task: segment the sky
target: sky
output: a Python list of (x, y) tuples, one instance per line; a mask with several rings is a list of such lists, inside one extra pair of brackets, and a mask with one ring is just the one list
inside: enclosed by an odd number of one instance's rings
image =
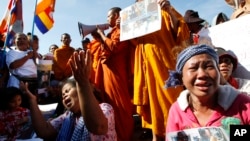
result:
[[(77, 23), (80, 22), (86, 25), (90, 25), (103, 24), (107, 22), (107, 13), (110, 8), (115, 7), (119, 7), (124, 8), (129, 6), (133, 4), (136, 0), (56, 0), (55, 11), (53, 15), (54, 21), (54, 26), (47, 33), (43, 34), (37, 29), (36, 24), (34, 27), (34, 34), (38, 36), (39, 40), (39, 53), (46, 54), (49, 50), (49, 46), (53, 44), (61, 45), (60, 37), (64, 33), (69, 33), (72, 39), (71, 46), (75, 48), (81, 47), (81, 43), (82, 37), (80, 36)], [(229, 18), (234, 10), (223, 0), (170, 0), (173, 7), (183, 15), (186, 10), (190, 9), (198, 11), (200, 17), (206, 20), (211, 23), (214, 16), (221, 12), (225, 13)], [(24, 33), (32, 32), (33, 22), (33, 18), (35, 7), (35, 0), (22, 0), (23, 4), (23, 13), (24, 29)], [(0, 18), (2, 18), (4, 14), (8, 4), (8, 0), (1, 0), (0, 7)], [(90, 38), (92, 37), (86, 36)]]

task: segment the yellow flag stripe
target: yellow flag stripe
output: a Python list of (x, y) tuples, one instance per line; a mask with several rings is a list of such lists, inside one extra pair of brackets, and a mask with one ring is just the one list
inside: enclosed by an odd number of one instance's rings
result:
[(44, 24), (47, 28), (48, 29), (52, 28), (53, 26), (53, 22), (50, 18), (48, 14), (46, 12), (42, 12), (38, 15), (41, 20), (41, 22), (42, 20)]

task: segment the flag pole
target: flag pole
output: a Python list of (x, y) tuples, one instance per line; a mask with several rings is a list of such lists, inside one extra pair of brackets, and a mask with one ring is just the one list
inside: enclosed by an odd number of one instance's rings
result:
[[(34, 14), (32, 26), (31, 37), (31, 42), (33, 42), (34, 28), (35, 20), (36, 12), (37, 4), (37, 0), (35, 0), (35, 5)], [(32, 47), (29, 48), (32, 49)]]

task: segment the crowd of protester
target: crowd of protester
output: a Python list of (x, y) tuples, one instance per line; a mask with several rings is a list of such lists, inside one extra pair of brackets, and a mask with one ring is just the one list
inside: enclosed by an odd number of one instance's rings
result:
[[(188, 8), (183, 16), (174, 8), (168, 0), (157, 1), (161, 8), (162, 21), (160, 30), (137, 38), (124, 41), (120, 41), (120, 7), (112, 7), (107, 13), (107, 20), (111, 29), (107, 34), (97, 26), (95, 31), (91, 33), (92, 39), (86, 38), (80, 41), (81, 47), (77, 48), (71, 46), (71, 37), (69, 33), (61, 33), (61, 45), (51, 44), (47, 54), (39, 54), (39, 37), (30, 33), (16, 33), (13, 46), (6, 49), (1, 35), (0, 43), (1, 47), (0, 58), (0, 139), (13, 140), (30, 138), (33, 132), (36, 136), (45, 140), (81, 140), (88, 141), (92, 140), (99, 141), (129, 141), (146, 140), (161, 141), (168, 140), (166, 136), (171, 132), (192, 128), (213, 126), (222, 127), (227, 131), (230, 123), (223, 122), (230, 118), (232, 124), (244, 124), (249, 125), (250, 107), (250, 80), (232, 77), (232, 74), (238, 66), (238, 60), (234, 53), (223, 48), (213, 46), (212, 43), (207, 44), (201, 41), (198, 32), (207, 27), (207, 21), (199, 16), (198, 12)], [(212, 22), (212, 27), (250, 13), (250, 0), (224, 0), (235, 9), (230, 18), (222, 12), (215, 16)], [(49, 60), (53, 62), (48, 77), (42, 79), (49, 79), (42, 97), (38, 89), (40, 86), (38, 74), (39, 60)], [(38, 104), (49, 104), (56, 101), (57, 105), (54, 113), (47, 122), (39, 108)], [(136, 130), (135, 115), (139, 116), (140, 135), (135, 135)], [(144, 0), (135, 0), (139, 2)]]

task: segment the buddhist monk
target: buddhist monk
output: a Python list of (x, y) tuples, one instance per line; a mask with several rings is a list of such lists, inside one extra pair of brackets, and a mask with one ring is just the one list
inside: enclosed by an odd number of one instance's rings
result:
[(70, 46), (71, 40), (71, 38), (69, 34), (67, 33), (65, 33), (61, 35), (61, 40), (62, 44), (59, 48), (55, 50), (54, 55), (54, 57), (52, 69), (54, 72), (55, 80), (61, 81), (73, 75), (72, 74), (70, 67), (69, 62), (68, 62), (70, 58), (74, 52), (75, 50), (74, 48)]
[(183, 88), (178, 86), (172, 89), (164, 89), (164, 81), (168, 79), (169, 76), (167, 72), (170, 70), (174, 70), (176, 62), (173, 58), (175, 58), (173, 52), (172, 48), (181, 44), (189, 40), (189, 31), (188, 27), (180, 13), (177, 12), (170, 4), (169, 0), (157, 0), (161, 7), (162, 22), (160, 30), (155, 32), (138, 38), (133, 41), (136, 45), (135, 55), (134, 78), (134, 103), (137, 107), (136, 110), (138, 114), (142, 117), (142, 127), (152, 129), (153, 137), (153, 141), (165, 140), (165, 131), (169, 109), (171, 105), (176, 99)]
[(97, 31), (101, 37), (103, 41), (103, 45), (100, 58), (98, 63), (95, 82), (98, 88), (104, 91), (107, 94), (104, 96), (105, 102), (110, 103), (114, 109), (115, 113), (115, 122), (118, 141), (130, 141), (132, 138), (134, 122), (132, 117), (133, 113), (133, 108), (131, 100), (131, 95), (129, 92), (129, 83), (131, 79), (131, 73), (130, 69), (131, 61), (130, 63), (131, 55), (130, 48), (131, 46), (129, 41), (124, 41), (120, 42), (120, 26), (118, 20), (119, 20), (121, 8), (117, 7), (109, 9), (107, 18), (109, 25), (112, 29), (106, 36), (101, 29), (98, 28)]

